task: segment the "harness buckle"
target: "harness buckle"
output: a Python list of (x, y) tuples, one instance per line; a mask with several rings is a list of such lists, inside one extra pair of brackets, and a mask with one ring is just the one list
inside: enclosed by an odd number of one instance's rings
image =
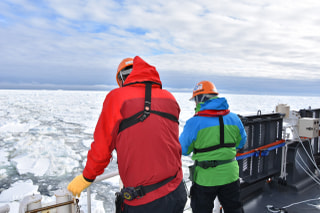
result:
[(145, 120), (150, 114), (150, 108), (151, 102), (147, 101), (145, 101), (145, 104), (143, 113), (140, 117), (139, 119), (141, 122)]
[(125, 187), (127, 188), (123, 188), (120, 193), (121, 193), (121, 196), (125, 199), (130, 201), (136, 198), (138, 195), (135, 189), (136, 188), (130, 187)]
[(135, 188), (135, 190), (138, 196), (135, 198), (139, 199), (143, 197), (146, 193), (145, 194), (144, 187), (143, 186), (139, 186)]
[(139, 119), (141, 122), (145, 120), (150, 114), (150, 112), (146, 111), (144, 111), (142, 115), (141, 115)]
[(123, 188), (119, 194), (124, 198), (122, 199), (125, 199), (129, 201), (134, 200), (132, 199), (137, 199), (142, 198), (145, 194), (145, 193), (142, 186), (137, 186), (139, 187), (127, 187)]

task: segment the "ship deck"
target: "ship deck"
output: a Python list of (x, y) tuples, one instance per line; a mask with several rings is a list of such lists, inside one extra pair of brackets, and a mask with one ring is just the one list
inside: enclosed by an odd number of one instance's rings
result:
[[(261, 183), (257, 183), (258, 185), (260, 184), (261, 188), (251, 193), (244, 198), (243, 197), (244, 211), (246, 213), (285, 212), (292, 213), (320, 213), (320, 184), (315, 183), (311, 178), (307, 180), (294, 186), (283, 185), (279, 184), (275, 181)], [(268, 210), (266, 206), (273, 206), (275, 209)], [(286, 211), (280, 211), (284, 206)]]

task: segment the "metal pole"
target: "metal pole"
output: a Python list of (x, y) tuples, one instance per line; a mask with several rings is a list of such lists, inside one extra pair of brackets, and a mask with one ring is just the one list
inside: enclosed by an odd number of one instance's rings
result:
[(106, 179), (113, 177), (120, 174), (119, 173), (118, 171), (114, 171), (114, 172), (109, 173), (98, 176), (95, 180), (94, 183), (99, 182)]
[[(114, 172), (113, 172), (101, 175), (97, 177), (93, 183), (101, 182), (102, 181), (109, 178), (113, 177), (120, 174), (118, 173), (120, 172), (116, 171)], [(87, 209), (88, 213), (91, 213), (91, 194), (90, 185), (87, 189)]]
[(52, 205), (45, 207), (39, 208), (32, 210), (27, 211), (26, 213), (35, 213), (37, 212), (46, 210), (51, 209), (62, 206), (72, 204), (74, 203), (73, 199), (72, 201), (69, 201), (57, 204)]
[(91, 213), (91, 191), (89, 186), (87, 189), (87, 212), (90, 213)]

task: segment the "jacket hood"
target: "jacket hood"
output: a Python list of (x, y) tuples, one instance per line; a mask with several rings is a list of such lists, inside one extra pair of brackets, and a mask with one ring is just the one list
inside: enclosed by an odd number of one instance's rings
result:
[(213, 98), (203, 103), (200, 103), (200, 111), (205, 110), (225, 110), (229, 108), (229, 106), (226, 99), (223, 97), (215, 97), (217, 98)]
[(154, 66), (150, 65), (143, 60), (143, 59), (138, 56), (135, 56), (133, 60), (133, 68), (130, 74), (127, 78), (124, 83), (124, 86), (128, 84), (139, 82), (151, 81), (159, 84), (162, 85), (162, 83), (160, 80), (159, 74)]

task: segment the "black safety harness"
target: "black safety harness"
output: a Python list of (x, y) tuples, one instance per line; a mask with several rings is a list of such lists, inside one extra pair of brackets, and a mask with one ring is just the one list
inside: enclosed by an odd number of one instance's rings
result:
[(220, 148), (228, 148), (235, 147), (236, 144), (234, 143), (225, 143), (224, 136), (224, 125), (223, 116), (221, 115), (219, 115), (220, 134), (220, 144), (205, 148), (199, 149), (194, 148), (193, 152), (194, 154), (199, 153), (212, 151), (216, 150)]
[(145, 84), (145, 95), (144, 110), (141, 111), (128, 118), (124, 119), (120, 124), (118, 133), (119, 133), (125, 129), (145, 120), (150, 114), (151, 113), (158, 115), (173, 121), (179, 123), (178, 119), (173, 115), (169, 113), (159, 111), (151, 110), (151, 98), (152, 84), (158, 84), (161, 88), (161, 84), (154, 82), (148, 81), (144, 81), (146, 82), (136, 82), (124, 85), (125, 86), (141, 83)]
[[(160, 85), (161, 89), (161, 84), (154, 82), (148, 81), (143, 82), (136, 82), (124, 85), (125, 86), (142, 83), (145, 84), (145, 93), (144, 110), (140, 111), (132, 116), (123, 120), (120, 124), (118, 133), (119, 133), (128, 128), (140, 122), (142, 122), (151, 114), (149, 113), (155, 114), (173, 121), (179, 123), (177, 117), (169, 113), (159, 111), (151, 110), (151, 97), (152, 85), (155, 84)], [(116, 213), (121, 212), (121, 210), (124, 199), (130, 201), (137, 198), (137, 199), (141, 198), (148, 193), (153, 191), (168, 183), (177, 176), (172, 176), (162, 181), (154, 184), (145, 186), (131, 187), (124, 187), (120, 192), (116, 192)]]
[[(198, 149), (194, 148), (193, 152), (194, 154), (199, 153), (208, 152), (216, 150), (222, 148), (231, 148), (236, 146), (236, 144), (234, 143), (225, 143), (224, 134), (224, 125), (223, 116), (219, 114), (220, 137), (220, 144), (212, 146), (206, 148)], [(236, 159), (234, 157), (233, 159), (225, 160), (219, 160), (201, 161), (195, 160), (195, 161), (194, 165), (189, 166), (190, 177), (188, 178), (192, 181), (194, 181), (194, 171), (196, 166), (198, 166), (204, 169), (206, 169), (218, 166), (224, 164), (232, 162)], [(217, 117), (215, 116), (210, 116), (213, 117)]]
[(145, 186), (131, 187), (126, 187), (122, 188), (120, 192), (116, 192), (116, 198), (115, 202), (116, 206), (116, 213), (120, 213), (123, 206), (124, 199), (130, 201), (135, 199), (139, 199), (141, 198), (148, 193), (153, 191), (168, 183), (176, 177), (177, 176), (172, 176), (162, 181), (155, 184)]

